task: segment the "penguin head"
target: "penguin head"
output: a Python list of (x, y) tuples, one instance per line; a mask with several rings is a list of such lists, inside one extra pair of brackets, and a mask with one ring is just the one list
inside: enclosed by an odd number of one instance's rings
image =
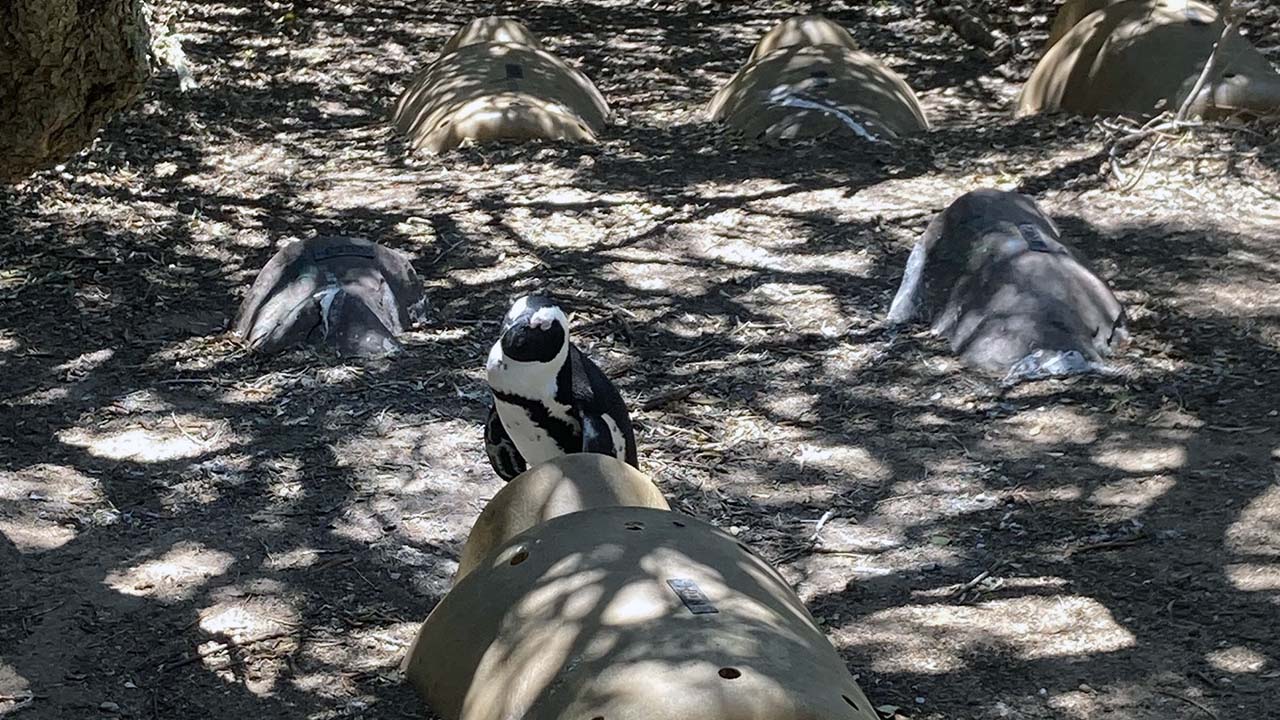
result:
[(569, 330), (567, 317), (551, 298), (541, 295), (523, 296), (515, 302), (504, 319), (500, 343), (502, 354), (509, 360), (524, 362), (550, 363), (562, 357), (568, 344)]

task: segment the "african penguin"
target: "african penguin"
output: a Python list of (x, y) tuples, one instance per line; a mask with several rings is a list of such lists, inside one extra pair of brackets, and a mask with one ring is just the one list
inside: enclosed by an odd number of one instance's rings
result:
[(494, 343), (487, 359), (487, 377), (493, 400), (485, 426), (485, 447), (493, 468), (506, 481), (533, 466), (567, 453), (590, 452), (611, 455), (638, 468), (637, 450), (630, 418), (621, 394), (599, 367), (570, 342), (567, 316), (549, 297), (533, 295), (517, 299), (505, 317), (499, 339)]

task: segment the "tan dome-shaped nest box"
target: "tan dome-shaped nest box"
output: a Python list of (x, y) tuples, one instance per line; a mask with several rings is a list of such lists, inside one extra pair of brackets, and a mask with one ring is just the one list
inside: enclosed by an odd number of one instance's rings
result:
[(498, 18), (482, 18), (461, 29), (445, 46), (445, 51), (413, 79), (397, 101), (393, 116), (394, 127), (407, 137), (413, 148), (436, 154), (456, 147), (464, 141), (525, 140), (539, 139), (593, 142), (608, 121), (609, 109), (603, 96), (585, 75), (541, 48), (539, 43), (516, 21)]
[(232, 330), (253, 349), (269, 353), (304, 344), (326, 347), (346, 356), (379, 356), (400, 350), (397, 336), (421, 320), (425, 305), (421, 283), (407, 256), (396, 251), (359, 238), (318, 237), (285, 245), (263, 266), (243, 302)]
[[(1017, 104), (1017, 116), (1062, 111), (1083, 115), (1150, 114), (1178, 110), (1194, 86), (1225, 26), (1214, 7), (1194, 0), (1125, 0), (1098, 9), (1079, 20), (1048, 50), (1024, 86)], [(1280, 77), (1262, 54), (1236, 32), (1226, 36), (1215, 69), (1191, 107), (1193, 115), (1211, 118), (1240, 114), (1256, 116), (1280, 115)]]
[(475, 522), (461, 554), (455, 582), (467, 574), (496, 547), (536, 525), (559, 516), (588, 509), (613, 506), (635, 506), (669, 510), (669, 505), (661, 492), (648, 477), (621, 460), (598, 453), (577, 453), (561, 456), (530, 469), (512, 479), (486, 505)]
[(855, 50), (859, 49), (852, 35), (841, 25), (820, 15), (806, 15), (790, 18), (781, 22), (768, 31), (757, 44), (747, 62), (752, 62), (778, 49), (797, 46), (834, 45)]
[(1054, 45), (1083, 19), (1095, 11), (1129, 0), (1066, 0), (1055, 15), (1045, 47), (1045, 52)]
[(467, 45), (494, 42), (524, 45), (537, 50), (545, 49), (540, 40), (530, 32), (526, 26), (512, 18), (500, 16), (488, 16), (473, 20), (458, 31), (445, 43), (440, 52), (441, 57)]
[(827, 136), (834, 133), (849, 134), (871, 141), (883, 141), (930, 127), (916, 96), (903, 79), (871, 55), (839, 45), (785, 46), (744, 65), (717, 93), (706, 108), (708, 116), (742, 133), (745, 137), (766, 141)]
[(1125, 311), (1105, 282), (1091, 271), (1061, 239), (1057, 225), (1028, 197), (1016, 193), (985, 189), (964, 194), (933, 219), (909, 257), (903, 279), (889, 312), (888, 323), (901, 324), (921, 315), (966, 363), (1011, 381), (1102, 370), (1099, 362), (1128, 339)]
[(696, 718), (700, 720), (875, 720), (877, 715), (806, 608), (779, 573), (731, 535), (687, 516), (651, 508), (608, 507), (567, 514), (542, 523), (494, 548), (485, 561), (460, 580), (425, 621), (403, 665), (406, 676), (436, 713), (449, 720), (636, 720), (646, 718)]

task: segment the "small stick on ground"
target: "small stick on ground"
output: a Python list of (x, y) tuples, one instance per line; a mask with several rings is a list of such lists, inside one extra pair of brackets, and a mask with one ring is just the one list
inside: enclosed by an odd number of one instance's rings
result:
[(205, 447), (209, 445), (211, 441), (209, 440), (202, 440), (196, 437), (185, 428), (181, 423), (175, 413), (171, 413), (171, 419), (176, 429), (187, 439), (201, 447)]
[(658, 394), (650, 398), (641, 404), (641, 409), (646, 411), (658, 409), (676, 401), (685, 399), (696, 390), (695, 386), (690, 385)]
[(162, 663), (156, 670), (168, 671), (200, 661), (207, 657), (236, 648), (246, 647), (268, 641), (290, 636), (294, 629), (290, 629), (239, 641), (231, 641), (216, 643), (191, 655), (172, 663)]
[(1067, 549), (1065, 556), (1069, 558), (1077, 554), (1094, 551), (1122, 548), (1137, 545), (1147, 541), (1150, 538), (1146, 535), (1139, 536), (1127, 539), (1107, 541), (1086, 544)]
[(1227, 38), (1237, 31), (1240, 22), (1234, 17), (1232, 12), (1233, 0), (1221, 0), (1219, 14), (1224, 23), (1223, 32), (1213, 46), (1210, 54), (1196, 82), (1185, 99), (1175, 118), (1176, 122), (1183, 122), (1187, 120), (1194, 102), (1202, 91), (1218, 64), (1218, 60), (1221, 48)]
[(976, 587), (1003, 567), (1004, 562), (997, 562), (996, 564), (980, 573), (969, 581), (955, 588), (950, 594), (954, 597), (959, 597), (963, 595)]
[(1169, 697), (1185, 702), (1198, 708), (1215, 720), (1218, 720), (1218, 716), (1213, 710), (1201, 703), (1191, 698), (1187, 697), (1163, 690), (1156, 690), (1157, 693)]
[(812, 544), (816, 544), (819, 538), (819, 534), (825, 526), (835, 514), (835, 509), (828, 509), (818, 520), (814, 531), (807, 541)]

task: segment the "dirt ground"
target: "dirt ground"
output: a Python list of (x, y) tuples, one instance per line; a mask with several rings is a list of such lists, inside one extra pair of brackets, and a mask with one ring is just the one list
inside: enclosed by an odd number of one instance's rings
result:
[[(702, 123), (698, 110), (770, 25), (809, 4), (680, 2), (517, 3), (506, 7), (597, 81), (619, 116), (599, 144), (472, 148), (439, 158), (410, 158), (383, 121), (398, 91), (461, 21), (494, 11), (491, 3), (187, 1), (174, 18), (200, 88), (183, 95), (170, 72), (77, 159), (0, 195), (0, 713), (23, 718), (420, 718), (427, 712), (395, 670), (417, 626), (446, 590), (471, 521), (500, 484), (482, 453), (483, 359), (508, 301), (525, 290), (550, 286), (570, 302), (579, 341), (613, 376), (634, 410), (642, 462), (679, 509), (736, 532), (791, 579), (875, 705), (907, 718), (1258, 719), (1274, 717), (1280, 658), (1280, 136), (1274, 128), (1208, 129), (1161, 152), (1133, 192), (1120, 192), (1106, 167), (1106, 130), (1089, 120), (1008, 118), (1017, 83), (1028, 74), (1048, 25), (1048, 2), (1017, 3), (998, 25), (1022, 39), (1020, 53), (987, 57), (904, 1), (823, 6), (914, 85), (937, 129), (893, 146), (846, 141), (756, 148)], [(908, 251), (930, 216), (962, 192), (987, 185), (1034, 194), (1129, 305), (1135, 340), (1116, 361), (1124, 376), (1032, 383), (1006, 391), (962, 369), (925, 332), (888, 338), (871, 327), (886, 310)], [(222, 333), (253, 276), (279, 243), (316, 234), (362, 235), (412, 254), (429, 296), (428, 319), (394, 360), (351, 364), (303, 351), (272, 359), (250, 356)], [(1253, 40), (1280, 63), (1280, 10), (1240, 1)]]

